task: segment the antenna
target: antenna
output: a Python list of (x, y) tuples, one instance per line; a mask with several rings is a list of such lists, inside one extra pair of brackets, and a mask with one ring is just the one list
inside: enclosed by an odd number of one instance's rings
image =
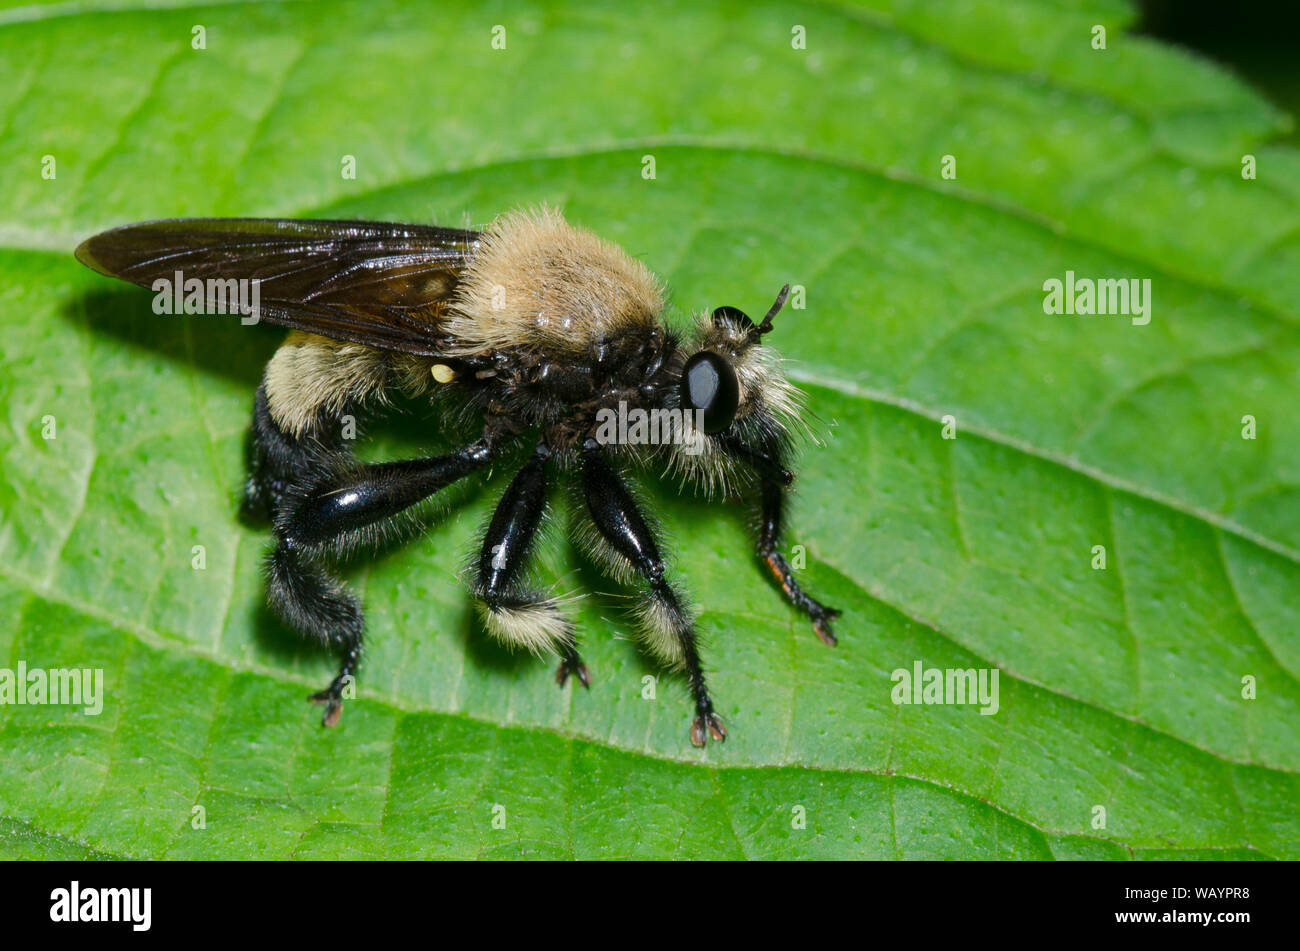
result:
[(787, 301), (791, 286), (787, 283), (782, 288), (773, 304), (762, 321), (755, 329), (756, 334), (760, 336), (770, 332), (774, 329), (772, 325), (773, 318), (779, 313)]

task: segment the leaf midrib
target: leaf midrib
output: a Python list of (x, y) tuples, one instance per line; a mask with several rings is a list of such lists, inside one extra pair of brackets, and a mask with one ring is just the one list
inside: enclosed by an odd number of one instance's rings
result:
[[(1140, 498), (1203, 523), (1219, 531), (1230, 534), (1300, 565), (1300, 551), (1262, 535), (1218, 513), (1113, 474), (1069, 455), (1037, 447), (1026, 441), (981, 424), (978, 416), (963, 416), (961, 434), (976, 436), (986, 441), (1062, 468), (1107, 488)], [(790, 367), (786, 375), (792, 380), (808, 386), (821, 386), (870, 403), (899, 409), (931, 421), (940, 422), (945, 412), (911, 399), (837, 378), (825, 373), (814, 374)]]

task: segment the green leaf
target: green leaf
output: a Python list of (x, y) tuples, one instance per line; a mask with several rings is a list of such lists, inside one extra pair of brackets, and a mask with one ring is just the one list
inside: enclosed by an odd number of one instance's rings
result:
[[(696, 5), (682, 0), (624, 13), (542, 2), (432, 11), (391, 2), (150, 7), (85, 4), (0, 9), (0, 338), (4, 481), (0, 505), (0, 667), (102, 667), (107, 698), (98, 717), (69, 706), (0, 705), (0, 855), (31, 857), (1298, 857), (1300, 589), (1300, 154), (1271, 143), (1291, 122), (1220, 68), (1130, 33), (1132, 11), (1113, 0)], [(340, 728), (323, 731), (305, 700), (334, 666), (270, 617), (258, 569), (269, 535), (236, 519), (252, 390), (280, 334), (219, 320), (156, 318), (148, 294), (91, 275), (70, 256), (78, 239), (114, 223), (179, 215), (361, 216), (461, 224), (541, 200), (630, 249), (673, 286), (674, 318), (725, 302), (760, 311), (784, 280), (806, 287), (806, 307), (782, 314), (775, 335), (827, 438), (804, 454), (787, 544), (804, 546), (808, 589), (844, 610), (839, 648), (826, 649), (755, 564), (745, 512), (647, 481), (695, 602), (729, 742), (691, 749), (686, 689), (669, 677), (644, 701), (643, 678), (660, 673), (629, 642), (625, 598), (571, 547), (561, 514), (538, 572), (575, 595), (592, 690), (555, 689), (549, 663), (503, 653), (480, 632), (459, 570), (509, 473), (460, 490), (425, 535), (350, 572), (368, 607), (369, 656)], [(1045, 315), (1043, 282), (1066, 274), (1152, 280), (1152, 321)], [(998, 669), (1000, 708), (893, 704), (891, 671), (925, 667)], [(372, 458), (409, 456), (438, 442), (437, 419), (415, 404), (376, 430)], [(1243, 154), (1257, 157), (1258, 179), (1241, 178)], [(1107, 49), (1092, 49), (1092, 26), (1107, 27)]]

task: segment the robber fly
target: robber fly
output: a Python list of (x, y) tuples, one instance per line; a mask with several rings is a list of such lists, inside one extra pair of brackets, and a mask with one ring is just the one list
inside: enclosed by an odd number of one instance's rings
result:
[[(257, 283), (260, 319), (291, 331), (266, 368), (255, 398), (246, 502), (271, 520), (277, 544), (266, 561), (270, 605), (291, 628), (342, 654), (340, 674), (312, 700), (324, 705), (323, 724), (335, 725), (362, 655), (363, 619), (360, 604), (335, 574), (338, 560), (378, 538), (419, 502), (522, 446), (527, 457), (496, 506), (473, 569), (473, 587), (487, 632), (508, 645), (559, 654), (558, 682), (591, 683), (571, 622), (556, 597), (529, 588), (525, 571), (554, 473), (569, 473), (588, 518), (582, 541), (613, 575), (643, 587), (637, 610), (642, 642), (662, 663), (685, 672), (696, 708), (690, 736), (696, 746), (727, 737), (702, 671), (694, 622), (677, 585), (666, 576), (660, 541), (626, 485), (625, 468), (654, 464), (729, 496), (750, 497), (759, 511), (758, 552), (790, 601), (808, 616), (822, 641), (835, 645), (830, 622), (839, 613), (803, 593), (779, 549), (791, 438), (802, 419), (802, 394), (784, 379), (778, 354), (763, 343), (788, 295), (788, 284), (758, 324), (734, 307), (719, 307), (683, 336), (663, 325), (665, 289), (641, 262), (587, 230), (573, 227), (555, 209), (539, 208), (505, 214), (483, 231), (355, 221), (180, 219), (128, 225), (93, 236), (77, 249), (78, 260), (101, 273), (151, 288), (173, 277)], [(474, 439), (448, 455), (364, 464), (351, 453), (342, 422), (382, 406), (393, 391), (436, 394), (448, 415), (473, 420)], [(643, 445), (610, 437), (602, 422), (615, 409), (682, 412), (681, 438)]]

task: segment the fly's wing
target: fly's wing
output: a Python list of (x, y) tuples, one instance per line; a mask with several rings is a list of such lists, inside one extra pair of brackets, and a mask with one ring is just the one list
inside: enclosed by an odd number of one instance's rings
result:
[(127, 225), (92, 236), (77, 248), (76, 258), (99, 273), (151, 288), (157, 280), (217, 280), (258, 280), (259, 318), (276, 325), (390, 351), (428, 356), (438, 354), (438, 318), (478, 243), (477, 231), (360, 221), (233, 219), (175, 219)]

